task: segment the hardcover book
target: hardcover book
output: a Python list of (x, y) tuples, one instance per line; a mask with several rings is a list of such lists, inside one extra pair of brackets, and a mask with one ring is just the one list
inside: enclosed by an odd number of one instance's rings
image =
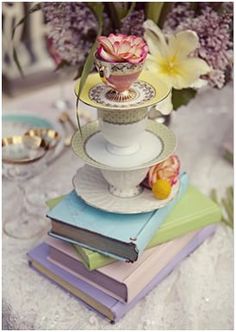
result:
[[(148, 285), (139, 292), (132, 301), (128, 303), (124, 303), (105, 293), (101, 290), (88, 283), (84, 280), (53, 263), (48, 258), (48, 245), (44, 243), (39, 245), (28, 253), (29, 264), (36, 270), (77, 297), (89, 306), (113, 322), (118, 320), (140, 300), (165, 278), (176, 266), (180, 262), (193, 251), (207, 238), (214, 233), (215, 227), (211, 225), (196, 233), (196, 235), (180, 250), (176, 250), (174, 256), (169, 263), (160, 270), (148, 284)], [(39, 285), (39, 292), (40, 290), (40, 283)]]
[(132, 262), (136, 261), (145, 248), (147, 244), (180, 198), (187, 188), (188, 183), (187, 176), (184, 172), (180, 178), (180, 187), (178, 192), (174, 199), (163, 208), (146, 213), (134, 214), (128, 215), (111, 213), (96, 209), (88, 205), (73, 191), (64, 197), (61, 202), (48, 212), (47, 216), (51, 219), (52, 228), (48, 235), (59, 238), (72, 243), (81, 245), (83, 247), (94, 250), (120, 260), (124, 260)]
[(84, 280), (88, 283), (119, 300), (125, 302), (131, 302), (135, 297), (154, 277), (161, 269), (165, 267), (174, 256), (176, 252), (181, 250), (196, 234), (196, 232), (191, 232), (184, 236), (177, 239), (151, 249), (145, 250), (144, 252), (138, 260), (131, 265), (121, 261), (117, 261), (111, 264), (93, 271), (88, 271), (87, 269), (80, 261), (77, 254), (72, 246), (64, 241), (55, 239), (48, 237), (45, 242), (49, 245), (48, 259), (73, 274)]
[[(213, 223), (220, 221), (221, 217), (221, 209), (209, 198), (201, 192), (195, 187), (190, 184), (186, 192), (167, 217), (165, 221), (157, 231), (147, 246), (147, 248), (151, 248), (162, 243), (166, 242), (192, 231), (196, 230)], [(82, 247), (77, 245), (73, 245), (79, 254), (83, 262), (89, 270), (93, 270), (111, 263), (116, 260), (112, 258), (91, 250)], [(59, 203), (62, 198), (57, 198), (47, 202), (49, 208), (52, 208)]]

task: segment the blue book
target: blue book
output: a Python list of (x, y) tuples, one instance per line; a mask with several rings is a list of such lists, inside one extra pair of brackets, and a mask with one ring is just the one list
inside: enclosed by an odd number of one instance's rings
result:
[(88, 205), (73, 191), (67, 195), (61, 202), (48, 212), (47, 217), (51, 218), (51, 223), (52, 227), (49, 235), (81, 246), (99, 252), (117, 259), (132, 262), (136, 261), (160, 226), (164, 221), (175, 205), (186, 190), (188, 186), (187, 174), (183, 173), (180, 178), (180, 187), (178, 192), (174, 199), (167, 205), (163, 208), (146, 213), (134, 214), (118, 214), (106, 212), (92, 207)]

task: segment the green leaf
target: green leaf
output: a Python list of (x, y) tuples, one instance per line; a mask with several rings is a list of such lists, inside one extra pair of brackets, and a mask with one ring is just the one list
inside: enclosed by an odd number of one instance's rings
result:
[(103, 18), (102, 13), (103, 15), (104, 5), (102, 3), (98, 2), (89, 2), (85, 4), (89, 7), (89, 9), (93, 12), (96, 17), (99, 23), (100, 22), (101, 22)]
[(217, 193), (215, 188), (213, 188), (210, 193), (210, 196), (213, 201), (218, 205), (219, 205), (219, 203)]
[(114, 27), (114, 29), (119, 29), (121, 24), (121, 23), (117, 9), (114, 3), (115, 2), (107, 2), (107, 5), (109, 9), (109, 13), (111, 18), (111, 22), (113, 23)]
[[(95, 41), (88, 55), (83, 68), (81, 76), (80, 81), (78, 92), (76, 98), (76, 114), (77, 122), (81, 135), (82, 135), (81, 127), (80, 123), (78, 105), (79, 107), (79, 102), (80, 96), (89, 74), (90, 73), (94, 63), (94, 55), (96, 50), (97, 44), (97, 42)], [(97, 18), (98, 22), (98, 31), (97, 36), (101, 35), (102, 30), (103, 20), (103, 11), (104, 7), (102, 3), (88, 3), (89, 8), (92, 10)]]
[(227, 215), (227, 219), (229, 223), (233, 225), (233, 209), (230, 205), (227, 199), (225, 198), (223, 198), (221, 202), (225, 210)]
[(158, 22), (158, 26), (161, 28), (162, 28), (167, 17), (167, 16), (172, 9), (172, 6), (175, 4), (172, 2), (165, 2), (163, 5), (159, 18)]
[(127, 15), (128, 11), (128, 3), (120, 2), (115, 2), (113, 3), (117, 13), (119, 20), (120, 21)]
[(162, 2), (147, 2), (147, 4), (145, 8), (146, 12), (146, 15), (147, 19), (150, 19), (153, 20), (157, 25), (161, 14), (162, 8), (164, 3)]
[(132, 2), (130, 7), (125, 17), (129, 16), (133, 11), (136, 5), (136, 2)]
[(229, 203), (230, 208), (233, 208), (234, 203), (233, 200), (233, 187), (231, 186), (227, 188), (226, 191), (227, 199)]
[(74, 80), (78, 80), (82, 73), (82, 71), (83, 67), (81, 66), (77, 68), (77, 71), (74, 78), (72, 79)]
[(24, 74), (18, 58), (17, 53), (15, 48), (13, 46), (13, 59), (22, 77), (24, 77)]
[(222, 198), (219, 202), (219, 198), (218, 200), (216, 189), (212, 189), (210, 195), (211, 199), (222, 209), (222, 222), (223, 222), (232, 228), (233, 228), (234, 224), (233, 221), (234, 216), (233, 209), (234, 211), (233, 198), (233, 187), (231, 186), (226, 189), (226, 197)]
[(173, 109), (176, 110), (181, 106), (186, 105), (189, 103), (192, 98), (194, 98), (197, 92), (197, 91), (191, 88), (187, 88), (180, 90), (172, 89), (172, 99)]

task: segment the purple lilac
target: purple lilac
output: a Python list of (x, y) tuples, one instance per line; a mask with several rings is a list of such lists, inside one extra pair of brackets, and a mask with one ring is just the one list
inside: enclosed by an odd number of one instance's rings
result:
[(77, 66), (83, 64), (90, 49), (96, 37), (98, 26), (96, 18), (86, 4), (79, 2), (45, 2), (40, 4), (44, 14), (46, 23), (49, 27), (49, 32), (48, 36), (52, 41), (52, 45), (58, 54), (58, 56), (72, 66)]
[(144, 31), (143, 24), (145, 20), (144, 11), (142, 10), (137, 10), (135, 11), (134, 11), (129, 15), (122, 20), (121, 28), (120, 28), (119, 32), (123, 34), (130, 35), (134, 35), (138, 36), (143, 37)]

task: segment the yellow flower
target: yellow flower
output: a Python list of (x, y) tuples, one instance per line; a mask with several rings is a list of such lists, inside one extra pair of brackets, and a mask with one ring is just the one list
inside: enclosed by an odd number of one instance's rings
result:
[(160, 28), (151, 20), (144, 21), (145, 32), (144, 37), (148, 45), (150, 53), (146, 61), (147, 68), (157, 75), (162, 80), (168, 83), (172, 87), (176, 89), (183, 89), (192, 86), (198, 80), (200, 76), (209, 72), (210, 68), (205, 61), (196, 57), (191, 57), (189, 56), (199, 45), (198, 37), (196, 33), (190, 30), (180, 32), (175, 35), (168, 36), (168, 40), (166, 40)]

